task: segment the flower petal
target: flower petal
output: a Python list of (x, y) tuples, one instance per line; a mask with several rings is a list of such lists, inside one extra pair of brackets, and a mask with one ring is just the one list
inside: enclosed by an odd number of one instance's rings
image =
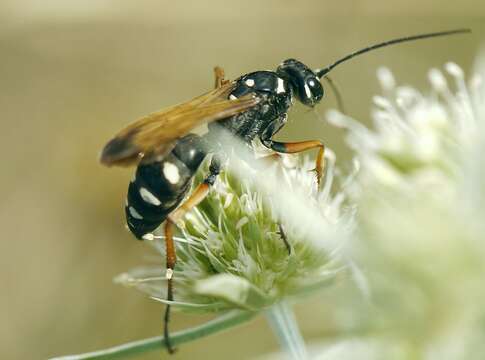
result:
[(197, 281), (194, 286), (194, 292), (200, 295), (204, 295), (216, 298), (248, 310), (257, 310), (269, 304), (269, 298), (262, 292), (247, 280), (243, 278), (229, 274), (220, 274), (209, 278)]

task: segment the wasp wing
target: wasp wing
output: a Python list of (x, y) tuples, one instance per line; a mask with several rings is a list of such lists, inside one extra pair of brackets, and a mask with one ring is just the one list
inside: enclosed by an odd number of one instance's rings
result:
[(108, 166), (114, 165), (123, 166), (136, 165), (143, 157), (162, 156), (172, 149), (176, 140), (187, 134), (193, 129), (210, 122), (226, 118), (241, 112), (257, 104), (259, 100), (248, 95), (235, 100), (227, 100), (228, 96), (234, 87), (234, 83), (229, 83), (184, 103), (150, 114), (132, 123), (118, 133), (113, 139), (108, 142), (102, 151), (100, 159), (101, 163)]

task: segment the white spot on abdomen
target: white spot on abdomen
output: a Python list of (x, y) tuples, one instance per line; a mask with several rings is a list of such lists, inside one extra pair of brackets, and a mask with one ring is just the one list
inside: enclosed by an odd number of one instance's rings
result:
[(284, 93), (286, 91), (284, 85), (284, 80), (280, 78), (278, 78), (278, 83), (277, 88), (276, 90), (277, 94)]
[(245, 79), (245, 84), (250, 87), (254, 86), (255, 82), (253, 79), (247, 79), (246, 81)]
[(172, 184), (176, 184), (179, 182), (180, 178), (179, 170), (175, 164), (169, 162), (165, 162), (163, 166), (163, 174), (168, 181)]
[(229, 97), (230, 100), (235, 100), (238, 98), (234, 95), (232, 93)]
[(153, 205), (157, 206), (161, 205), (161, 201), (153, 194), (145, 188), (143, 187), (142, 187), (139, 189), (139, 193), (143, 200), (148, 203)]
[(144, 219), (143, 218), (134, 207), (130, 206), (128, 209), (131, 216), (136, 219), (140, 220)]

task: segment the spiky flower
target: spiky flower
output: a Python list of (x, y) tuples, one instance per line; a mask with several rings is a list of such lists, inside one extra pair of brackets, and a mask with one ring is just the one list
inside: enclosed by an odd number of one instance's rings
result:
[[(370, 340), (349, 345), (347, 354), (352, 354), (351, 348), (357, 346), (375, 358), (414, 359), (478, 359), (483, 357), (485, 340), (483, 321), (485, 317), (485, 289), (482, 282), (485, 277), (484, 193), (483, 152), (485, 141), (485, 91), (481, 80), (485, 74), (485, 67), (479, 67), (476, 75), (466, 84), (462, 70), (451, 62), (444, 67), (453, 80), (452, 91), (443, 72), (436, 69), (429, 71), (432, 93), (425, 95), (410, 87), (396, 86), (390, 70), (380, 69), (378, 74), (385, 96), (375, 96), (374, 131), (345, 116), (334, 112), (329, 115), (331, 122), (348, 129), (348, 143), (355, 151), (361, 170), (351, 194), (358, 205), (357, 238), (353, 243), (351, 255), (366, 271), (372, 303), (345, 311), (373, 314), (359, 325), (375, 334)], [(347, 358), (342, 350), (336, 358)]]
[[(177, 263), (174, 274), (175, 288), (175, 307), (185, 310), (202, 312), (235, 309), (258, 311), (280, 301), (321, 287), (333, 280), (343, 265), (336, 248), (329, 244), (343, 243), (351, 230), (353, 210), (344, 206), (344, 195), (332, 192), (335, 156), (328, 150), (326, 175), (321, 191), (317, 191), (313, 162), (296, 157), (284, 156), (274, 159), (260, 168), (241, 159), (241, 150), (237, 159), (231, 159), (229, 169), (221, 174), (209, 196), (179, 224), (181, 232), (177, 238)], [(160, 256), (152, 266), (144, 266), (119, 276), (116, 281), (138, 288), (155, 299), (165, 303), (164, 248), (163, 239), (159, 237), (150, 243), (158, 250)], [(304, 209), (303, 213), (294, 214), (297, 208)], [(283, 197), (289, 202), (283, 204), (278, 200)], [(306, 221), (297, 220), (305, 217)]]
[[(479, 82), (478, 76), (471, 80), (470, 89), (466, 86), (462, 70), (455, 64), (449, 62), (446, 66), (447, 72), (455, 79), (456, 94), (448, 87), (445, 76), (437, 69), (432, 69), (429, 73), (429, 78), (433, 87), (433, 93), (427, 97), (409, 86), (396, 86), (391, 72), (386, 68), (379, 69), (378, 74), (385, 96), (374, 96), (373, 118), (375, 131), (368, 129), (359, 122), (335, 112), (329, 113), (329, 120), (336, 125), (350, 129), (347, 140), (348, 144), (355, 150), (362, 169), (360, 179), (377, 186), (398, 187), (403, 190), (412, 186), (417, 182), (432, 180), (439, 182), (456, 181), (462, 175), (460, 165), (464, 163), (465, 152), (469, 149), (469, 145), (475, 143), (478, 133), (475, 103), (479, 94), (475, 89)], [(469, 94), (473, 88), (473, 96)]]

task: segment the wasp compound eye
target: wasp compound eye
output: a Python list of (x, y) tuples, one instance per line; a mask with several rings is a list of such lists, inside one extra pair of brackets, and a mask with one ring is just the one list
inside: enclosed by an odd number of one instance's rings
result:
[(305, 89), (305, 94), (308, 102), (312, 102), (311, 103), (306, 105), (312, 105), (312, 106), (319, 102), (322, 98), (324, 94), (324, 90), (318, 78), (314, 75), (309, 77), (306, 81), (304, 89)]

